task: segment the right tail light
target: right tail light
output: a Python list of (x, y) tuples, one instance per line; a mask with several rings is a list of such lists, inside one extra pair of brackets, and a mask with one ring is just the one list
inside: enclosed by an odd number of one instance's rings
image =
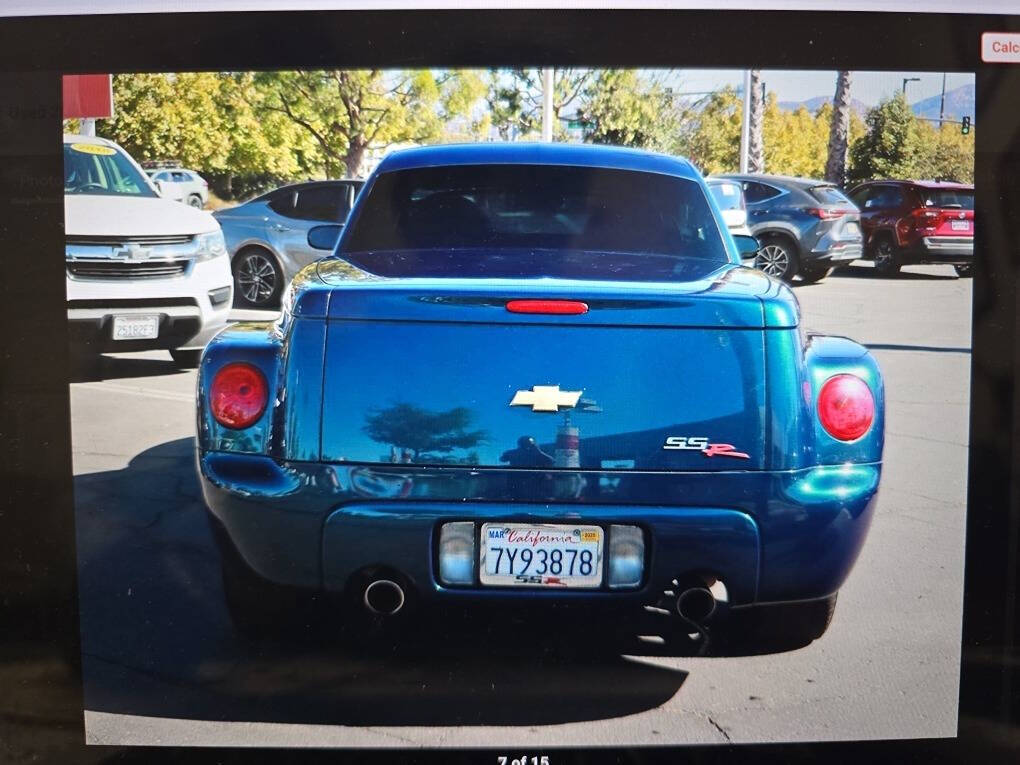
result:
[(866, 434), (874, 421), (875, 407), (873, 394), (865, 381), (855, 375), (841, 374), (830, 378), (822, 385), (817, 401), (817, 410), (819, 419), (823, 427), (832, 437), (845, 442), (854, 441)]

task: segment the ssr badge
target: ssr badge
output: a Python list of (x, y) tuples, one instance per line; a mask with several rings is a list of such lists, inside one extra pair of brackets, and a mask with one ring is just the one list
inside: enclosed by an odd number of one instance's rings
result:
[(736, 451), (734, 445), (723, 443), (709, 443), (707, 437), (670, 436), (666, 438), (663, 448), (665, 450), (684, 450), (699, 451), (703, 453), (705, 457), (725, 456), (742, 459), (749, 459), (749, 454), (742, 452)]

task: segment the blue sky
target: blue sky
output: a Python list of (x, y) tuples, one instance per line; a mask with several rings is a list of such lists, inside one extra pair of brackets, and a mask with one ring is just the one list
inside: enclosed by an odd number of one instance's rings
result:
[[(901, 89), (904, 77), (919, 77), (920, 81), (907, 84), (907, 98), (912, 103), (941, 93), (942, 73), (922, 72), (882, 72), (854, 71), (851, 96), (870, 106)], [(763, 70), (763, 81), (768, 92), (775, 92), (779, 101), (800, 101), (821, 95), (832, 97), (835, 88), (836, 70)], [(743, 70), (709, 69), (685, 69), (673, 71), (667, 82), (680, 92), (717, 90), (727, 85), (742, 86)], [(974, 73), (948, 73), (946, 87), (947, 91), (968, 84), (974, 84)]]

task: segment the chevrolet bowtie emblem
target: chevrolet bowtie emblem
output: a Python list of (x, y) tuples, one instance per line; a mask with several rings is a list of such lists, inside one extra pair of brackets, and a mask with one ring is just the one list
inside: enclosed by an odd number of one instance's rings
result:
[(529, 390), (520, 390), (516, 392), (509, 406), (530, 405), (535, 412), (557, 412), (562, 407), (566, 408), (575, 407), (583, 391), (561, 391), (558, 385), (552, 386), (536, 386)]

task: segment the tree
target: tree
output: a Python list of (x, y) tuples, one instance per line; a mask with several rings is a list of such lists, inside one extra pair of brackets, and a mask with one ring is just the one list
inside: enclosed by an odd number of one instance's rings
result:
[(921, 138), (922, 150), (916, 166), (915, 177), (929, 179), (935, 179), (973, 184), (974, 180), (974, 134), (962, 135), (958, 125), (950, 123), (937, 128), (925, 121), (919, 121), (919, 133)]
[(850, 157), (849, 180), (854, 182), (878, 178), (918, 178), (924, 149), (920, 125), (902, 93), (898, 93), (892, 97), (882, 101), (868, 112), (865, 120), (867, 131), (865, 135), (850, 145)]
[(585, 124), (585, 140), (591, 142), (660, 150), (667, 143), (666, 134), (670, 125), (670, 106), (667, 94), (658, 82), (640, 74), (635, 69), (621, 70), (603, 70), (590, 83), (585, 93), (579, 116)]
[(749, 113), (748, 172), (755, 173), (761, 173), (765, 171), (764, 138), (763, 134), (764, 122), (764, 99), (763, 86), (760, 70), (750, 70), (750, 104)]
[(846, 180), (846, 166), (849, 138), (851, 99), (851, 71), (839, 71), (834, 95), (824, 179), (841, 186)]
[(688, 157), (705, 174), (736, 172), (739, 167), (739, 160), (742, 111), (741, 99), (733, 87), (727, 87), (701, 100), (695, 107), (695, 113), (686, 129), (676, 137), (671, 148), (672, 152)]
[(367, 151), (381, 150), (400, 143), (426, 143), (441, 137), (443, 124), (456, 115), (451, 109), (464, 109), (466, 100), (456, 73), (448, 72), (437, 76), (430, 70), (383, 71), (379, 70), (318, 70), (314, 71), (269, 72), (256, 75), (256, 81), (266, 92), (263, 109), (281, 114), (308, 132), (317, 143), (325, 161), (327, 175), (333, 177), (341, 175), (358, 176)]
[[(532, 135), (541, 129), (543, 102), (542, 69), (528, 69), (494, 70), (490, 71), (489, 92), (486, 99), (493, 123), (503, 140)], [(562, 136), (565, 130), (560, 119), (561, 113), (581, 96), (586, 86), (595, 76), (591, 69), (555, 69), (553, 81), (553, 124), (554, 136)]]
[(444, 456), (457, 449), (470, 449), (483, 442), (488, 437), (484, 430), (467, 430), (473, 420), (473, 413), (463, 406), (440, 412), (428, 410), (408, 403), (398, 403), (387, 408), (374, 410), (367, 415), (363, 431), (374, 441), (410, 451), (414, 461), (440, 462), (449, 459)]
[(118, 74), (112, 79), (116, 109), (114, 118), (97, 121), (97, 134), (111, 139), (122, 145), (136, 160), (178, 159), (186, 166), (202, 170), (220, 170), (226, 167), (230, 150), (230, 130), (219, 107), (220, 78), (215, 73), (183, 73), (179, 74)]

